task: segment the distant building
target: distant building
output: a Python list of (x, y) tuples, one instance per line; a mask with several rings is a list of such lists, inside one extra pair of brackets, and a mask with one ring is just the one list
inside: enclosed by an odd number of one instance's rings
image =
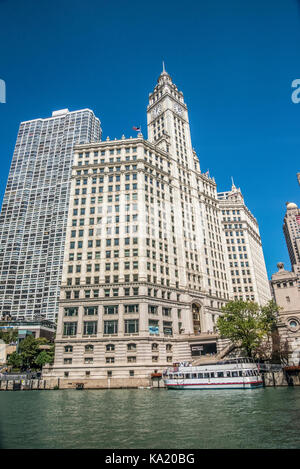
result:
[(18, 330), (18, 342), (26, 337), (30, 335), (36, 338), (43, 337), (50, 341), (54, 341), (56, 329), (56, 324), (50, 321), (45, 320), (33, 321), (27, 321), (8, 319), (4, 320), (0, 320), (0, 331)]
[(219, 205), (222, 216), (222, 225), (225, 236), (225, 250), (228, 262), (228, 274), (232, 295), (234, 300), (241, 300), (245, 301), (250, 300), (254, 301), (261, 305), (265, 305), (271, 298), (270, 288), (265, 263), (258, 223), (246, 205), (240, 189), (237, 189), (233, 182), (231, 191), (218, 193)]
[(300, 185), (300, 171), (298, 174), (297, 172), (297, 177), (299, 185)]
[(300, 290), (298, 286), (298, 281), (296, 273), (284, 270), (284, 263), (277, 263), (278, 270), (279, 271), (272, 275), (271, 282), (274, 298), (277, 304), (281, 309), (279, 315), (279, 329), (281, 337), (283, 341), (287, 340), (289, 344), (290, 354), (290, 364), (298, 365), (300, 360)]
[(298, 277), (298, 285), (300, 288), (300, 210), (296, 204), (292, 202), (286, 202), (286, 213), (284, 217), (283, 231), (285, 236), (287, 246), (291, 264), (292, 269)]
[(16, 351), (17, 345), (7, 344), (2, 340), (0, 340), (0, 366), (6, 364), (9, 357), (12, 353)]
[(52, 117), (21, 122), (18, 134), (0, 215), (0, 315), (9, 315), (16, 319), (33, 319), (40, 316), (54, 321), (58, 313), (58, 303), (62, 270), (72, 165), (73, 161), (73, 145), (80, 143), (90, 143), (101, 139), (100, 122), (91, 110), (87, 109), (70, 112), (66, 109), (52, 112)]

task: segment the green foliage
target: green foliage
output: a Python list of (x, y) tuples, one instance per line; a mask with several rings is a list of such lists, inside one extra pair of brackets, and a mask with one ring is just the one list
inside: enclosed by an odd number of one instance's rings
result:
[(9, 357), (7, 363), (8, 365), (18, 369), (22, 367), (22, 358), (17, 352), (13, 352)]
[[(47, 363), (53, 363), (54, 357), (54, 345), (49, 343), (47, 339), (43, 338), (39, 338), (35, 339), (33, 336), (29, 336), (22, 340), (19, 345), (18, 352), (19, 353), (15, 352), (10, 356), (8, 364), (16, 367), (17, 366), (24, 370), (29, 369), (39, 369)], [(47, 350), (40, 350), (40, 345), (49, 345), (51, 349)]]
[(54, 359), (54, 349), (49, 351), (43, 350), (42, 350), (36, 358), (35, 360), (35, 364), (39, 366), (41, 369), (45, 364), (49, 363), (49, 364), (53, 363)]
[(1, 330), (0, 333), (0, 340), (2, 340), (7, 344), (9, 344), (17, 341), (18, 335), (18, 330), (16, 329), (8, 329), (6, 330)]
[(266, 306), (260, 308), (256, 302), (238, 300), (240, 301), (230, 301), (222, 309), (224, 314), (218, 318), (217, 326), (221, 336), (230, 339), (236, 345), (244, 349), (248, 357), (252, 357), (255, 351), (266, 337), (272, 332), (276, 324), (276, 315), (278, 312), (278, 307), (272, 299)]

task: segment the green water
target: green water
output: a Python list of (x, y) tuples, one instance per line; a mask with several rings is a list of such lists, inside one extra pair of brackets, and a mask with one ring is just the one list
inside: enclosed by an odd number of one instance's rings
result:
[(300, 448), (300, 388), (268, 388), (245, 391), (234, 390), (210, 391), (126, 390), (82, 390), (0, 392), (0, 448), (44, 448), (55, 449), (77, 448), (136, 449), (146, 448), (161, 449), (245, 448)]

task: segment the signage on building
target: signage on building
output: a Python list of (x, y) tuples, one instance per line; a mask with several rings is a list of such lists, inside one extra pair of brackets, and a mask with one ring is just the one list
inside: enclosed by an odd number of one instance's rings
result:
[(200, 346), (193, 346), (191, 347), (192, 351), (203, 351), (203, 346), (201, 345), (202, 346), (198, 345)]

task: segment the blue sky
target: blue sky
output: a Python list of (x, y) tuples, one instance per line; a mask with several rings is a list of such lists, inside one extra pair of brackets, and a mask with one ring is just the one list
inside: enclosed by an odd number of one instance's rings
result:
[(297, 0), (253, 0), (249, 2), (234, 0), (181, 1), (175, 0), (130, 1), (78, 0), (0, 0), (0, 79), (5, 80), (7, 88), (7, 103), (0, 105), (0, 202), (3, 196), (20, 121), (49, 116), (53, 110), (67, 108), (74, 110), (89, 107), (102, 121), (103, 139), (134, 135), (132, 125), (141, 125), (146, 136), (146, 109), (148, 98), (162, 69), (162, 60), (179, 89), (183, 91), (189, 110), (193, 145), (199, 155), (201, 168), (215, 177), (219, 192), (230, 188), (232, 175), (236, 185), (242, 189), (246, 203), (259, 222), (268, 273), (274, 273), (278, 261), (284, 261), (287, 268), (291, 268), (282, 231), (282, 224), (286, 201), (293, 201), (300, 205), (300, 189), (296, 176), (300, 169), (299, 155), (300, 145), (300, 104), (294, 104), (291, 99), (291, 81), (300, 77), (300, 10)]

